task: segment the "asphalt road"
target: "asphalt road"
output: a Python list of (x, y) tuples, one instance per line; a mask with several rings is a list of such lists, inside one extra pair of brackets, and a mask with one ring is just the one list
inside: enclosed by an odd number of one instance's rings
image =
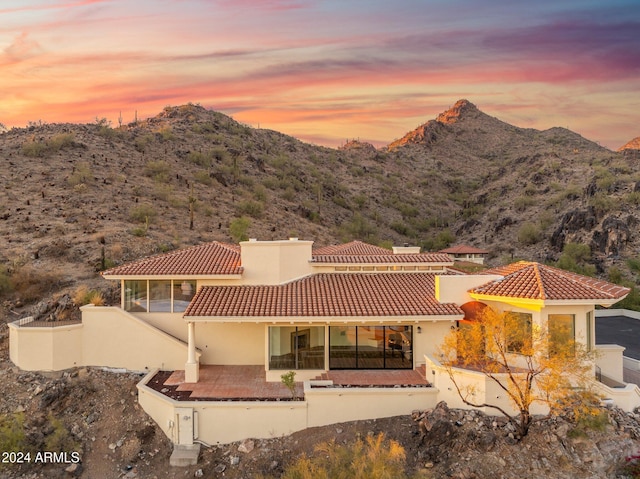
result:
[(621, 316), (614, 316), (612, 317), (604, 317), (596, 318), (595, 322), (596, 338), (596, 344), (617, 344), (626, 348), (622, 355), (631, 358), (640, 360), (640, 320)]

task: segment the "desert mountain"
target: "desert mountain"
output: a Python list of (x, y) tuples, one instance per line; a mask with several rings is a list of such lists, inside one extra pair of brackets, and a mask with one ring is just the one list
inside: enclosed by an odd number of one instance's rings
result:
[(640, 137), (637, 137), (627, 143), (620, 148), (619, 147), (618, 151), (631, 150), (640, 150)]
[(606, 149), (564, 128), (541, 131), (516, 127), (484, 113), (467, 100), (460, 100), (451, 108), (381, 150), (362, 142), (350, 142), (338, 150), (315, 146), (271, 130), (249, 128), (224, 115), (192, 104), (166, 108), (154, 118), (114, 128), (102, 119), (92, 124), (36, 124), (0, 133), (0, 289), (10, 309), (58, 291), (71, 290), (79, 281), (105, 286), (97, 273), (100, 269), (149, 254), (211, 240), (236, 241), (243, 236), (269, 240), (297, 236), (323, 245), (356, 238), (383, 245), (411, 243), (433, 251), (454, 243), (465, 243), (491, 250), (491, 264), (506, 262), (516, 257), (551, 262), (558, 260), (566, 243), (582, 243), (591, 249), (582, 260), (597, 266), (597, 274), (604, 276), (614, 264), (623, 278), (635, 279), (625, 260), (637, 258), (640, 193), (639, 158)]

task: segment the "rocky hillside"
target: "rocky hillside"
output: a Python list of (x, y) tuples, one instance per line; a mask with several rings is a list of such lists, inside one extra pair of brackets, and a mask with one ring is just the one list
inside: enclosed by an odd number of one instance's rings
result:
[(100, 269), (148, 254), (211, 240), (236, 241), (242, 237), (273, 239), (294, 236), (313, 239), (320, 245), (356, 238), (386, 246), (408, 242), (432, 251), (454, 243), (467, 243), (490, 250), (492, 265), (518, 258), (556, 262), (567, 243), (581, 243), (589, 248), (580, 260), (597, 266), (597, 274), (605, 277), (613, 265), (619, 280), (635, 281), (635, 272), (627, 260), (637, 261), (640, 239), (637, 232), (640, 198), (640, 158), (632, 149), (614, 153), (564, 128), (541, 131), (519, 128), (485, 114), (467, 100), (461, 100), (448, 110), (381, 150), (355, 140), (336, 150), (307, 144), (277, 132), (245, 126), (224, 115), (192, 104), (165, 108), (157, 117), (115, 128), (99, 118), (92, 124), (36, 124), (0, 133), (0, 281), (0, 291), (12, 311), (54, 293), (72, 290), (80, 282), (104, 287), (97, 274)]

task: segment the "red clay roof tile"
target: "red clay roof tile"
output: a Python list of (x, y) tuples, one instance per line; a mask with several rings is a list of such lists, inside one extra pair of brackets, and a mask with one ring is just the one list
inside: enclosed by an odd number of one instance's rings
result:
[(610, 300), (621, 299), (629, 293), (630, 289), (607, 282), (538, 263), (524, 261), (484, 271), (483, 274), (498, 274), (505, 278), (491, 282), (470, 291), (472, 293), (495, 296), (529, 299), (552, 300)]
[(240, 246), (218, 242), (212, 242), (205, 244), (161, 254), (136, 261), (104, 271), (101, 275), (114, 277), (129, 276), (155, 276), (198, 275), (218, 275), (241, 274), (242, 270), (240, 263)]
[(296, 317), (395, 316), (462, 315), (460, 308), (452, 303), (439, 303), (434, 296), (434, 275), (427, 273), (410, 273), (346, 274), (327, 273), (313, 275), (282, 285), (260, 286), (205, 286), (201, 287), (183, 316), (188, 317)]

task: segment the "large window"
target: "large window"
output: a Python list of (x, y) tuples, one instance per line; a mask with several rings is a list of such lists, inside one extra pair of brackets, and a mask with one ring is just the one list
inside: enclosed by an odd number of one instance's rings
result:
[(147, 280), (132, 280), (124, 282), (124, 306), (126, 311), (135, 312), (147, 312)]
[(532, 343), (532, 315), (528, 313), (511, 312), (506, 316), (505, 332), (506, 336), (505, 341), (508, 352), (522, 354), (530, 354)]
[(269, 369), (295, 370), (300, 369), (325, 369), (325, 328), (321, 326), (274, 326), (269, 328)]
[(330, 326), (329, 331), (329, 365), (331, 369), (413, 369), (412, 342), (412, 326)]
[(149, 312), (171, 312), (171, 280), (151, 280), (149, 283)]
[(124, 307), (126, 311), (135, 312), (184, 312), (196, 292), (196, 280), (126, 280), (124, 283)]
[(549, 349), (549, 354), (553, 355), (561, 353), (573, 353), (575, 350), (575, 316), (572, 314), (549, 314), (548, 319)]

